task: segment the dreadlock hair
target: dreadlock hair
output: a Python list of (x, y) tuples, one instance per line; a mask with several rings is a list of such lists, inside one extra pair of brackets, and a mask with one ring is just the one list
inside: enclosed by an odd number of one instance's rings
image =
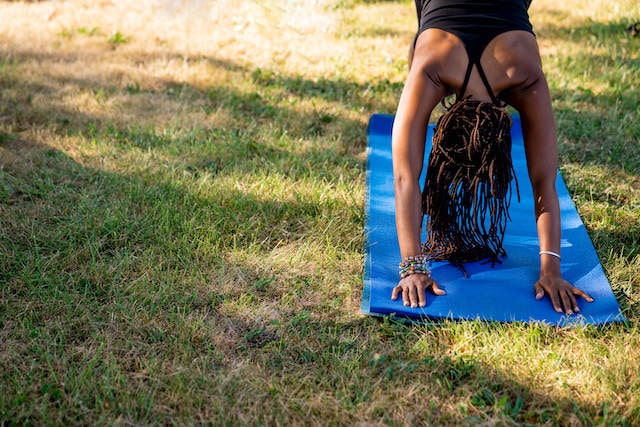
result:
[[(504, 233), (509, 216), (508, 210), (512, 192), (510, 182), (515, 176), (511, 158), (511, 118), (506, 110), (491, 102), (479, 101), (466, 97), (455, 102), (438, 121), (435, 128), (422, 197), (422, 206), (426, 219), (427, 238), (423, 246), (423, 252), (429, 260), (447, 260), (461, 269), (466, 274), (464, 263), (488, 258), (492, 265), (499, 261), (499, 257), (506, 255), (503, 245)], [(516, 189), (519, 199), (519, 189), (516, 179)]]

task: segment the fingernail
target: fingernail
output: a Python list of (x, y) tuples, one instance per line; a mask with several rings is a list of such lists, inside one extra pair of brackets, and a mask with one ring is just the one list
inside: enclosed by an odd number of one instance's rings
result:
[(571, 310), (567, 310), (567, 314), (566, 312), (567, 315), (572, 315), (573, 313), (573, 311)]
[(411, 304), (412, 309), (413, 308), (416, 308), (417, 306), (417, 304), (413, 303), (415, 304)]
[(404, 302), (404, 306), (409, 306), (410, 304), (408, 302)]

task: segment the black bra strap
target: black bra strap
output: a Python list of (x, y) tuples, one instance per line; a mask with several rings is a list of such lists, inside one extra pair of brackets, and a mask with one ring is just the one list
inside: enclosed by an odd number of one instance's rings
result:
[(464, 94), (465, 94), (473, 67), (473, 62), (470, 61), (466, 71), (462, 87), (461, 88), (459, 97), (456, 98), (464, 98)]
[(485, 73), (480, 63), (480, 61), (477, 61), (476, 64), (477, 69), (484, 84), (494, 104), (499, 105), (500, 105), (500, 103), (495, 95), (492, 90)]
[(466, 71), (462, 87), (461, 86), (460, 95), (455, 99), (460, 99), (464, 97), (468, 84), (473, 67), (475, 65), (482, 80), (494, 104), (501, 105), (501, 102), (497, 98), (493, 92), (485, 73), (481, 65), (479, 60), (475, 62), (470, 61)]

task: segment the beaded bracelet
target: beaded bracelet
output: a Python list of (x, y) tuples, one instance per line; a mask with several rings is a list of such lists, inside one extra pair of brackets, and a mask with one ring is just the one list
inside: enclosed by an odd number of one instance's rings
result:
[(404, 259), (399, 265), (399, 274), (402, 280), (412, 274), (423, 274), (429, 276), (431, 272), (428, 268), (426, 258), (423, 254), (418, 256), (410, 256)]

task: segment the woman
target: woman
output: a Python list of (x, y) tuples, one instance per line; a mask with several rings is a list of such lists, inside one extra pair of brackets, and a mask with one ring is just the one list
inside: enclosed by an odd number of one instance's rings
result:
[[(467, 102), (499, 114), (501, 104), (510, 104), (520, 113), (529, 175), (533, 189), (536, 221), (540, 247), (540, 276), (534, 287), (536, 300), (548, 295), (555, 311), (570, 314), (579, 311), (576, 296), (592, 303), (594, 299), (562, 278), (560, 266), (560, 214), (555, 182), (558, 165), (557, 137), (549, 90), (542, 68), (538, 46), (528, 16), (529, 0), (416, 0), (419, 23), (419, 30), (410, 52), (408, 77), (400, 98), (392, 134), (392, 148), (396, 210), (396, 225), (402, 260), (400, 264), (400, 280), (390, 296), (395, 300), (401, 294), (404, 305), (414, 307), (426, 305), (426, 290), (438, 296), (445, 293), (430, 276), (426, 261), (437, 257), (439, 249), (432, 240), (426, 247), (419, 242), (424, 210), (435, 209), (428, 217), (427, 231), (430, 237), (437, 224), (439, 202), (428, 203), (439, 190), (427, 184), (421, 196), (419, 178), (423, 165), (427, 122), (434, 107), (449, 95), (456, 94), (456, 101), (452, 109)], [(504, 231), (503, 218), (493, 218), (493, 208), (491, 232), (478, 233), (480, 237), (493, 238), (478, 252), (472, 244), (475, 255), (488, 256), (495, 262), (498, 255), (502, 254), (501, 238), (494, 225)], [(504, 194), (494, 198), (491, 203), (509, 206)], [(509, 179), (510, 163), (502, 162), (501, 166)], [(495, 192), (495, 186), (484, 193), (489, 199)], [(489, 120), (495, 122), (509, 120), (503, 116)], [(446, 140), (449, 129), (443, 128), (440, 132)], [(470, 257), (456, 260), (460, 265)]]

